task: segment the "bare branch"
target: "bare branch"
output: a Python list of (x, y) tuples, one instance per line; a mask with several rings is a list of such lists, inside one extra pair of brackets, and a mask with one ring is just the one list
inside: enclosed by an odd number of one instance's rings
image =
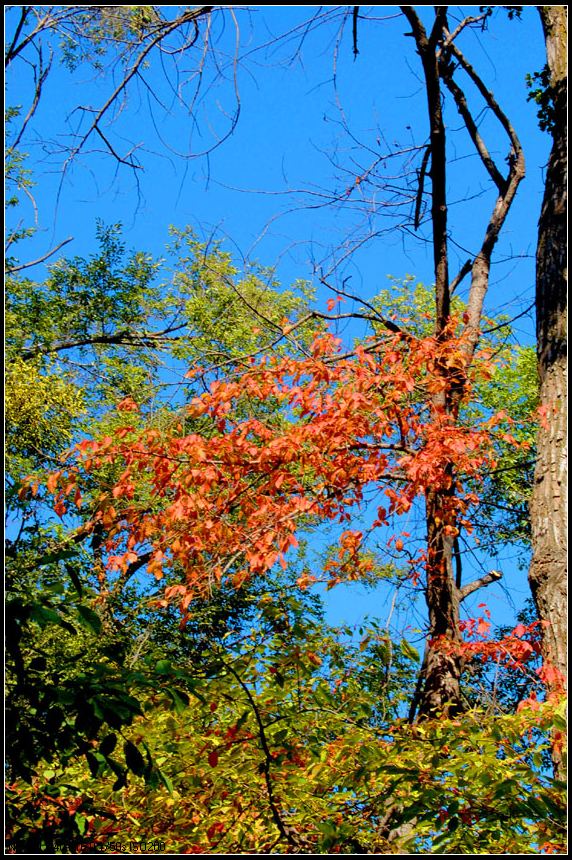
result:
[(500, 580), (502, 577), (502, 572), (496, 570), (492, 570), (487, 574), (459, 589), (459, 602), (463, 601), (466, 597), (483, 587), (485, 587), (496, 581)]
[(401, 334), (406, 334), (403, 330), (392, 321), (385, 318), (379, 313), (375, 307), (365, 300), (353, 294), (342, 288), (333, 286), (322, 276), (320, 278), (320, 282), (329, 289), (338, 295), (342, 295), (360, 303), (371, 310), (376, 320), (377, 321), (382, 324), (390, 331)]
[(117, 153), (108, 139), (103, 133), (98, 125), (93, 129), (99, 136), (103, 141), (107, 147), (109, 151), (120, 164), (124, 164), (132, 168), (141, 170), (142, 166), (135, 163), (131, 160), (127, 160), (128, 156), (125, 158), (122, 157)]
[(424, 189), (424, 182), (430, 156), (431, 152), (431, 148), (429, 144), (425, 150), (420, 169), (418, 172), (418, 188), (415, 208), (414, 223), (414, 229), (417, 230), (420, 224), (420, 215)]
[(43, 59), (41, 45), (38, 49), (39, 56), (37, 76), (33, 100), (18, 134), (16, 138), (9, 149), (16, 149), (19, 144), (28, 124), (35, 112), (41, 96), (43, 86), (47, 78), (52, 66), (53, 55), (50, 51), (50, 58), (46, 66), (43, 68)]
[(16, 55), (15, 51), (18, 39), (25, 23), (28, 15), (30, 11), (30, 7), (22, 6), (20, 19), (16, 28), (12, 42), (5, 55), (5, 67), (7, 67), (11, 61)]
[(536, 302), (531, 302), (525, 309), (525, 310), (506, 321), (494, 326), (487, 329), (483, 330), (482, 334), (489, 334), (493, 332), (511, 325), (518, 319), (529, 314), (531, 310), (535, 307)]
[(463, 265), (461, 269), (457, 275), (453, 280), (450, 285), (450, 290), (451, 296), (464, 279), (470, 272), (472, 268), (473, 262), (470, 258)]
[(5, 56), (5, 68), (19, 55), (26, 46), (32, 42), (38, 34), (49, 27), (50, 22), (50, 18), (49, 14), (39, 20), (39, 21), (32, 31), (18, 44), (16, 43), (24, 25), (29, 12), (33, 10), (33, 7), (23, 7), (21, 17), (17, 27), (15, 35), (11, 45)]
[[(480, 92), (487, 106), (492, 112), (506, 132), (511, 144), (511, 150), (507, 159), (509, 167), (508, 178), (502, 182), (496, 202), (486, 228), (481, 248), (473, 263), (472, 270), (472, 279), (466, 311), (468, 315), (467, 328), (470, 334), (465, 350), (468, 360), (472, 356), (480, 335), (480, 322), (484, 300), (488, 287), (492, 253), (515, 196), (517, 189), (525, 174), (525, 161), (520, 141), (510, 121), (476, 71), (452, 42), (449, 49)], [(484, 153), (478, 150), (482, 159)]]
[(469, 16), (462, 20), (452, 33), (448, 34), (441, 47), (441, 52), (445, 51), (449, 46), (466, 27), (472, 24), (481, 22), (487, 19), (488, 13), (486, 12), (478, 16)]
[(15, 266), (7, 265), (7, 271), (11, 273), (27, 269), (44, 262), (61, 248), (73, 240), (73, 236), (68, 238), (59, 243), (59, 244), (41, 257), (33, 261)]
[(353, 48), (354, 60), (359, 53), (357, 42), (358, 42), (357, 25), (359, 14), (359, 6), (354, 6), (352, 14), (352, 26), (353, 44)]
[(436, 7), (437, 12), (431, 35), (428, 40), (424, 27), (413, 7), (401, 6), (401, 10), (411, 25), (413, 34), (422, 63), (424, 73), (430, 128), (432, 197), (431, 208), (431, 216), (433, 231), (433, 251), (435, 278), (436, 316), (436, 331), (438, 336), (444, 331), (448, 323), (450, 311), (450, 301), (448, 261), (447, 208), (446, 183), (446, 138), (442, 110), (440, 80), (440, 72), (435, 50), (438, 38), (445, 28), (447, 7)]
[(452, 94), (459, 112), (464, 121), (467, 130), (471, 138), (484, 166), (501, 194), (506, 183), (505, 179), (498, 169), (487, 148), (479, 132), (468, 106), (467, 100), (461, 89), (453, 79), (450, 67), (446, 63), (442, 63), (442, 76), (445, 83)]
[(139, 73), (141, 66), (152, 49), (171, 33), (186, 23), (194, 22), (199, 18), (210, 14), (214, 8), (213, 6), (203, 6), (186, 12), (175, 20), (162, 27), (148, 42), (138, 55), (125, 75), (102, 107), (97, 111), (96, 115), (87, 131), (82, 136), (80, 141), (74, 148), (66, 161), (66, 166), (81, 151), (91, 134), (97, 130), (101, 120), (120, 95), (127, 87), (132, 78)]
[(508, 118), (496, 100), (492, 92), (488, 90), (486, 86), (474, 68), (468, 61), (456, 45), (450, 44), (449, 49), (469, 76), (481, 94), (486, 103), (505, 130), (517, 155), (522, 149), (518, 137), (513, 127)]

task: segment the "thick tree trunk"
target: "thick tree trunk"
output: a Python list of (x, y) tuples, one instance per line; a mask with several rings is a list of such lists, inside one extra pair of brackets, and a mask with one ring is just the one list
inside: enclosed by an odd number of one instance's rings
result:
[[(538, 8), (543, 24), (554, 99), (553, 145), (547, 169), (545, 191), (539, 224), (536, 286), (537, 346), (540, 383), (540, 398), (545, 414), (537, 439), (537, 459), (532, 500), (530, 506), (533, 554), (529, 578), (540, 619), (549, 623), (544, 630), (544, 662), (555, 668), (564, 680), (567, 676), (567, 549), (566, 328), (567, 290), (566, 253), (567, 245), (566, 216), (567, 194), (567, 81), (566, 74), (567, 52), (567, 7), (548, 6)], [(562, 684), (556, 676), (549, 684), (556, 691)], [(556, 772), (561, 775), (561, 763), (556, 750), (555, 760)]]

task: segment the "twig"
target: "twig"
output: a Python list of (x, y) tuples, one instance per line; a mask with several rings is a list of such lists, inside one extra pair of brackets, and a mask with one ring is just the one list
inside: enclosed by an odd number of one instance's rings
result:
[(424, 186), (424, 181), (431, 152), (431, 147), (429, 144), (425, 150), (420, 169), (418, 173), (418, 186), (414, 219), (414, 229), (417, 230), (420, 224), (420, 214), (423, 196)]

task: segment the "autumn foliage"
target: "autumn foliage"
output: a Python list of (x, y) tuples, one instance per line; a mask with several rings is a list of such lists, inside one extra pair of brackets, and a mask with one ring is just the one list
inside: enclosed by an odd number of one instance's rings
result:
[[(398, 333), (370, 340), (344, 355), (339, 341), (329, 333), (319, 333), (313, 341), (310, 354), (301, 358), (264, 358), (227, 381), (214, 381), (207, 392), (194, 398), (166, 433), (125, 424), (112, 438), (82, 441), (64, 470), (50, 478), (49, 488), (57, 492), (56, 512), (64, 513), (68, 498), (81, 502), (81, 475), (110, 462), (121, 465), (121, 475), (108, 494), (100, 497), (94, 522), (101, 522), (108, 532), (109, 569), (124, 570), (151, 546), (148, 568), (159, 579), (164, 566), (175, 564), (184, 573), (184, 581), (168, 589), (166, 599), (177, 598), (185, 611), (193, 597), (229, 577), (237, 586), (251, 576), (263, 575), (297, 545), (296, 533), (312, 522), (333, 521), (345, 527), (339, 539), (339, 550), (328, 563), (326, 573), (330, 583), (359, 578), (372, 563), (360, 552), (366, 540), (361, 532), (348, 528), (352, 509), (363, 505), (366, 491), (375, 487), (382, 499), (371, 529), (388, 525), (395, 515), (405, 514), (428, 489), (446, 491), (447, 504), (440, 510), (445, 532), (454, 536), (461, 527), (470, 531), (470, 515), (479, 499), (466, 483), (494, 465), (491, 437), (500, 418), (490, 415), (479, 427), (463, 425), (434, 404), (434, 395), (463, 376), (463, 397), (470, 400), (472, 370), (463, 367), (463, 334), (452, 336), (440, 343), (435, 337), (415, 338)], [(154, 503), (144, 507), (134, 497), (134, 486), (148, 482)], [(268, 402), (280, 407), (280, 418), (250, 417)], [(423, 573), (425, 552), (409, 560), (410, 574), (416, 581)], [(404, 548), (402, 537), (391, 536), (397, 550)], [(136, 407), (132, 401), (119, 407), (128, 413)], [(204, 429), (185, 434), (183, 424)], [(307, 585), (319, 577), (306, 575), (300, 584)], [(454, 368), (456, 373), (443, 375), (439, 368)], [(486, 362), (480, 361), (478, 373), (487, 373)]]

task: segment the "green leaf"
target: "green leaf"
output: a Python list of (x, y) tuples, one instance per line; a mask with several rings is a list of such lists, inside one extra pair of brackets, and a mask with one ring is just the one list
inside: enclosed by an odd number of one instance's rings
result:
[(188, 706), (189, 702), (189, 697), (186, 692), (170, 687), (166, 687), (165, 691), (170, 698), (172, 703), (173, 710), (179, 714), (184, 712)]
[(63, 620), (57, 611), (51, 608), (44, 606), (36, 605), (31, 608), (30, 614), (30, 618), (35, 621), (43, 627), (48, 624), (53, 623), (61, 626)]
[(139, 776), (143, 775), (145, 768), (145, 761), (143, 756), (136, 746), (130, 741), (126, 741), (123, 748), (127, 765), (132, 772)]
[(157, 769), (158, 776), (170, 795), (172, 795), (174, 790), (172, 780), (167, 776), (159, 769)]
[(76, 570), (74, 566), (66, 563), (65, 568), (79, 597), (83, 597), (83, 586)]
[(70, 550), (61, 550), (51, 553), (49, 553), (39, 559), (36, 563), (39, 566), (44, 566), (62, 560), (68, 559), (73, 557), (78, 554), (76, 549), (72, 549)]
[(113, 791), (117, 791), (122, 788), (127, 787), (127, 773), (121, 773), (113, 784), (112, 789)]
[(96, 755), (91, 752), (87, 752), (85, 755), (90, 772), (93, 778), (97, 778), (100, 773), (102, 763), (100, 759)]
[(274, 743), (278, 744), (282, 744), (289, 734), (289, 729), (282, 729), (276, 733), (273, 738)]
[(420, 656), (417, 650), (405, 639), (401, 639), (400, 645), (400, 649), (403, 655), (408, 659), (416, 662), (420, 662)]
[(172, 674), (173, 670), (172, 664), (170, 660), (162, 659), (157, 661), (155, 668), (155, 671), (159, 674)]
[(99, 751), (102, 755), (106, 756), (111, 754), (115, 748), (117, 741), (117, 734), (111, 733), (104, 737), (99, 746)]
[(90, 608), (80, 604), (76, 608), (82, 626), (88, 629), (97, 635), (101, 633), (102, 627), (102, 623), (98, 614)]

